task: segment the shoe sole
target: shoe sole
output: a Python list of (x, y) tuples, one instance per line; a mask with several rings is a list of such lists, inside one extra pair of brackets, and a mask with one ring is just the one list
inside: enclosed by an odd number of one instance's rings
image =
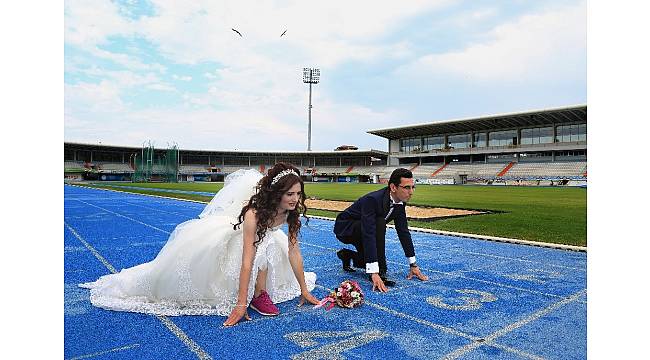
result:
[(346, 264), (350, 264), (351, 260), (352, 259), (344, 259), (337, 251), (337, 257), (342, 261), (343, 265), (343, 269), (345, 272), (352, 273), (356, 272), (357, 271), (348, 265)]
[(251, 304), (250, 307), (256, 311), (260, 314), (266, 316), (276, 316), (280, 314), (278, 313), (266, 313), (261, 311)]

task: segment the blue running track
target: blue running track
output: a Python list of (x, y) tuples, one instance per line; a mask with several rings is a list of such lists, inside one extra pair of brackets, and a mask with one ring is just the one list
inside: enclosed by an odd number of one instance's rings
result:
[(231, 328), (221, 327), (225, 317), (213, 316), (168, 317), (109, 311), (93, 307), (88, 300), (88, 290), (77, 287), (78, 283), (93, 281), (102, 275), (149, 261), (155, 257), (176, 225), (199, 215), (204, 204), (65, 185), (64, 233), (65, 291), (65, 359), (336, 359), (586, 359), (586, 267), (587, 257), (585, 253), (412, 232), (419, 265), (430, 281), (406, 280), (408, 266), (394, 229), (387, 230), (387, 252), (390, 276), (398, 282), (387, 294), (373, 293), (369, 282), (358, 272), (352, 275), (343, 272), (335, 253), (341, 246), (332, 233), (333, 221), (314, 219), (302, 231), (301, 245), (306, 270), (318, 273), (317, 288), (313, 293), (319, 298), (325, 297), (329, 289), (350, 278), (359, 281), (366, 295), (366, 303), (360, 308), (349, 310), (336, 307), (330, 311), (309, 306), (297, 307), (297, 300), (279, 304), (281, 315), (267, 318), (249, 310), (252, 319)]

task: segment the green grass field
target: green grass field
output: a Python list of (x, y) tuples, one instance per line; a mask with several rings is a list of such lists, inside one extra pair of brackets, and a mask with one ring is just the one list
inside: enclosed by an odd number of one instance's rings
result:
[[(580, 246), (587, 246), (587, 190), (582, 188), (513, 187), (499, 186), (435, 186), (419, 185), (416, 190), (409, 204), (433, 207), (492, 210), (497, 213), (426, 222), (416, 221), (409, 221), (410, 226), (442, 230), (495, 236)], [(322, 199), (354, 201), (363, 194), (382, 187), (382, 185), (365, 184), (307, 183), (305, 190), (308, 196)], [(180, 183), (176, 184), (154, 183), (105, 183), (114, 186), (126, 186), (146, 187), (151, 190), (123, 190), (131, 192), (152, 194), (208, 202), (210, 197), (191, 194), (161, 193), (155, 189), (170, 189), (207, 192), (216, 192), (224, 185), (220, 183)], [(329, 211), (311, 210), (307, 214), (335, 217), (336, 213)], [(95, 187), (102, 187), (102, 183), (86, 184)]]

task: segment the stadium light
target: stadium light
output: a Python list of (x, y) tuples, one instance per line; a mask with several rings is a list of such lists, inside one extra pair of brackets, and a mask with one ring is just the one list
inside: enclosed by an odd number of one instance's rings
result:
[(308, 151), (311, 151), (311, 112), (312, 104), (311, 106), (312, 90), (312, 84), (316, 84), (319, 82), (320, 74), (320, 69), (303, 68), (303, 82), (309, 84), (309, 95), (308, 118)]

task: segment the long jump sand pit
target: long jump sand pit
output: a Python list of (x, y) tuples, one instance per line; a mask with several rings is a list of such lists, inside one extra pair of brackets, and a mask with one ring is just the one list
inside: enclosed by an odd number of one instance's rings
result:
[[(446, 208), (436, 207), (424, 207), (407, 205), (406, 210), (407, 218), (415, 220), (428, 221), (439, 219), (489, 213), (489, 211)], [(338, 201), (314, 199), (306, 199), (306, 206), (310, 209), (314, 209), (336, 211), (343, 211), (352, 204), (352, 202), (346, 201)]]

